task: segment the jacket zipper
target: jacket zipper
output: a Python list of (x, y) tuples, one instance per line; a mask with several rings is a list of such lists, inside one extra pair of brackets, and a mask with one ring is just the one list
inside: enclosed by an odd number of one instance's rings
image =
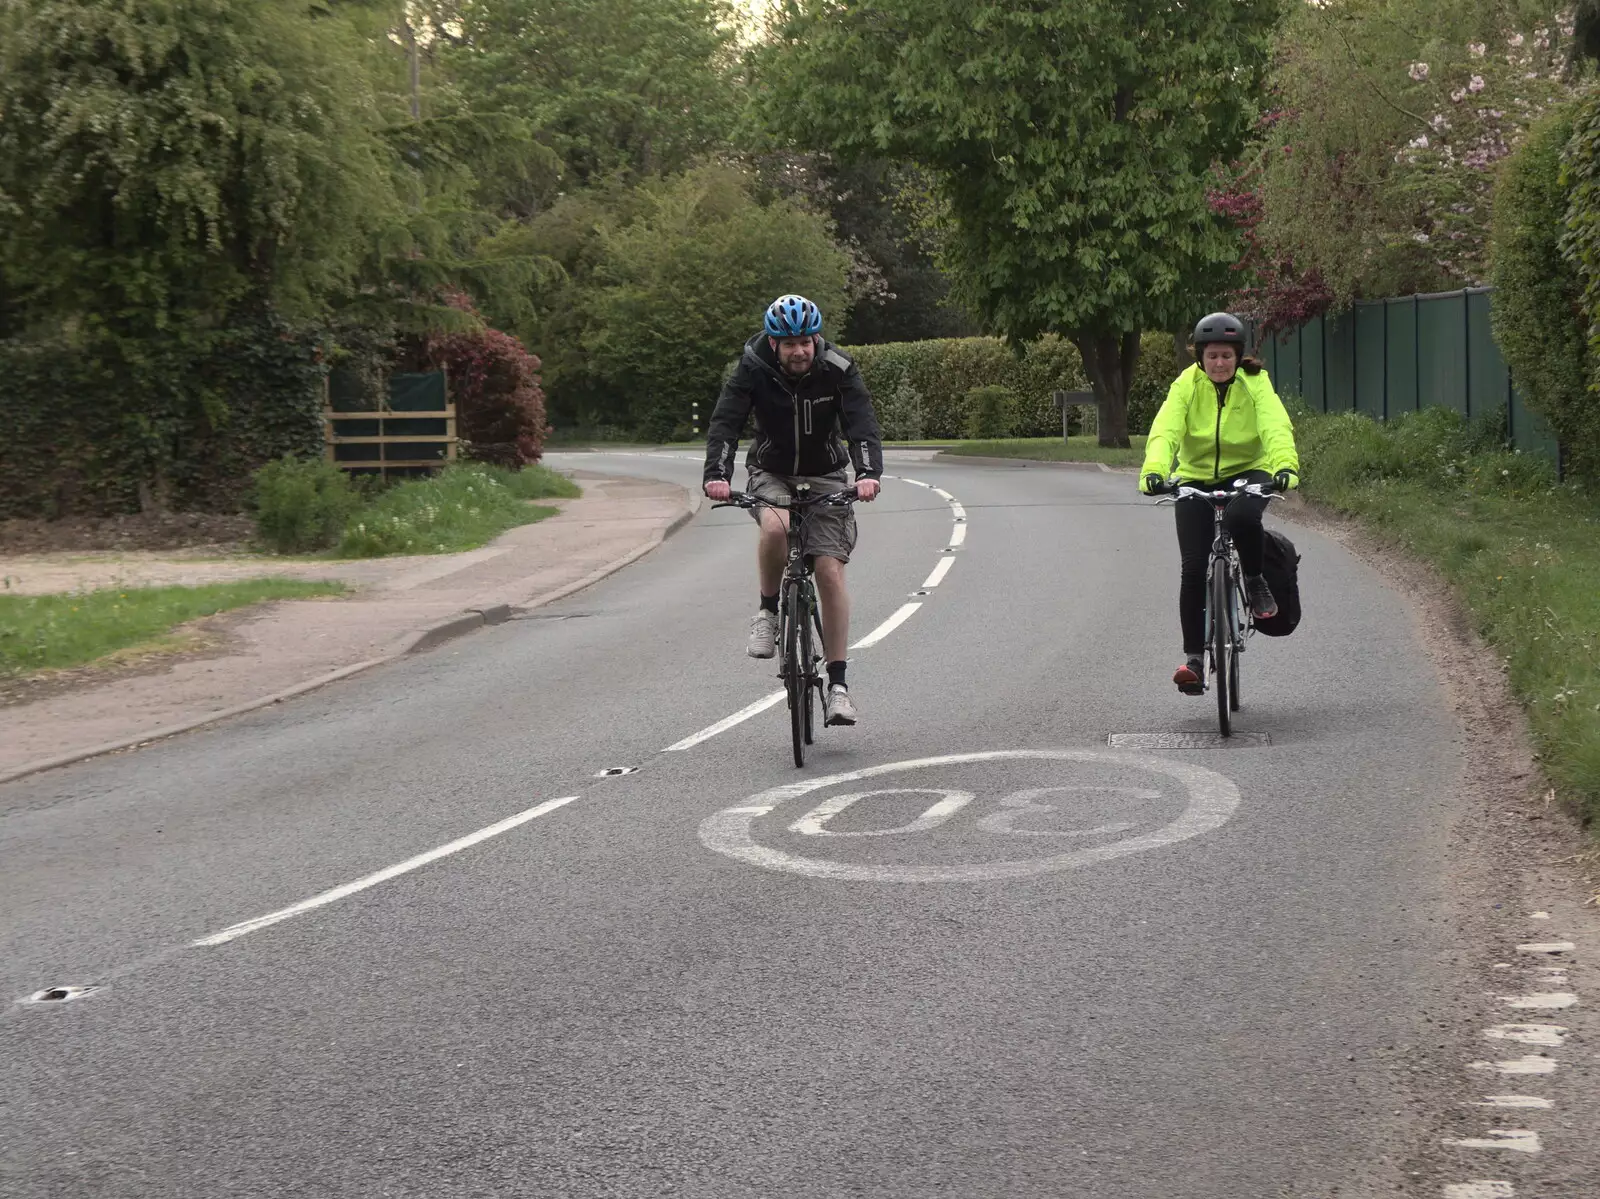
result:
[(1225, 392), (1214, 384), (1212, 385), (1216, 394), (1217, 410), (1214, 448), (1215, 452), (1214, 471), (1213, 479), (1220, 483), (1220, 427), (1223, 410)]
[(801, 431), (800, 426), (800, 403), (796, 389), (789, 389), (794, 413), (794, 465), (791, 473), (792, 477), (798, 477), (800, 473)]

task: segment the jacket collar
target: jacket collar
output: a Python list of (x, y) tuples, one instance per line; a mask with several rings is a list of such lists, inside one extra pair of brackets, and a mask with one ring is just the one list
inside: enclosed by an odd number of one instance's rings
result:
[(806, 378), (818, 373), (822, 366), (826, 350), (830, 348), (830, 343), (820, 336), (815, 337), (817, 346), (811, 369), (804, 376), (790, 377), (783, 369), (774, 351), (768, 343), (768, 336), (762, 331), (750, 338), (745, 345), (743, 357), (780, 381), (791, 390)]

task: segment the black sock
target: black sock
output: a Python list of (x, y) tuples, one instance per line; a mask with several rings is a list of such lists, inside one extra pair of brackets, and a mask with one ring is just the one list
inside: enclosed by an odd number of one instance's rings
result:
[(771, 597), (764, 594), (760, 596), (760, 609), (774, 613), (778, 612), (778, 594), (774, 593)]
[(847, 661), (831, 661), (826, 664), (830, 686), (846, 686), (846, 675)]

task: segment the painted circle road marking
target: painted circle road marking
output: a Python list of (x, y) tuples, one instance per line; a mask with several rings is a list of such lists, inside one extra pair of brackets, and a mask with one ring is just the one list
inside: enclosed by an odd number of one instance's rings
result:
[[(1217, 829), (1232, 816), (1242, 798), (1236, 786), (1224, 776), (1193, 764), (1143, 756), (1076, 750), (1018, 750), (957, 754), (901, 761), (778, 786), (706, 818), (699, 827), (700, 840), (709, 849), (761, 868), (835, 880), (875, 882), (967, 882), (1017, 878), (1076, 868), (1168, 845)], [(801, 856), (758, 844), (753, 837), (753, 823), (786, 802), (825, 788), (895, 773), (959, 764), (1030, 760), (1112, 766), (1164, 776), (1179, 783), (1188, 796), (1184, 811), (1168, 824), (1146, 834), (1035, 859), (962, 865), (924, 866), (881, 864), (864, 865)], [(942, 797), (914, 822), (883, 833), (919, 832), (942, 823), (968, 804), (968, 793), (937, 787), (864, 792), (826, 800), (790, 826), (793, 831), (826, 836), (826, 821), (867, 796), (909, 791)], [(1010, 831), (1009, 822), (1038, 807), (1031, 800), (1058, 790), (1079, 790), (1066, 787), (1020, 790), (1001, 803), (1003, 820), (989, 831)], [(1076, 831), (1081, 837), (1127, 831), (1126, 824)], [(1151, 793), (1135, 788), (1091, 787), (1081, 789), (1145, 796)]]

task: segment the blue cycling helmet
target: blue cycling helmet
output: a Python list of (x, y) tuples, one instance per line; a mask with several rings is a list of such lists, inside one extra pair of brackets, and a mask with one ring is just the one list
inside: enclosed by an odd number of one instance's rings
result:
[(815, 304), (802, 296), (791, 294), (778, 297), (766, 311), (764, 325), (766, 334), (774, 338), (788, 338), (806, 336), (820, 332), (822, 325), (821, 313)]

